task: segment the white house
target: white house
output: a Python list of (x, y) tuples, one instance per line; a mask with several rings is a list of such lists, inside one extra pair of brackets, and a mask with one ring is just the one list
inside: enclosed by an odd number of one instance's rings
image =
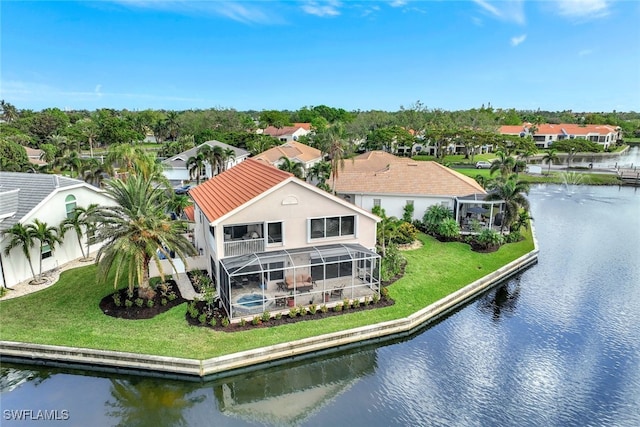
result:
[[(459, 173), (436, 162), (428, 161), (415, 161), (409, 158), (399, 157), (383, 151), (371, 151), (344, 162), (344, 168), (340, 169), (335, 181), (335, 192), (340, 197), (370, 212), (375, 205), (383, 208), (388, 216), (403, 217), (404, 209), (407, 204), (412, 204), (414, 208), (413, 219), (422, 219), (425, 212), (431, 205), (439, 204), (454, 210), (456, 206), (456, 198), (473, 194), (487, 194), (482, 186), (473, 179)], [(330, 178), (329, 185), (333, 182)]]
[[(621, 127), (606, 125), (595, 125), (591, 124), (587, 125), (569, 124), (539, 124), (533, 129), (533, 138), (538, 148), (549, 148), (556, 141), (567, 139), (584, 139), (601, 144), (605, 150), (622, 139)], [(515, 135), (523, 137), (532, 134), (533, 124), (527, 123), (517, 126), (501, 126), (499, 132), (504, 135)]]
[(259, 129), (257, 133), (271, 136), (278, 139), (283, 142), (298, 141), (299, 138), (308, 134), (311, 132), (311, 127), (310, 123), (295, 123), (291, 126), (285, 126), (280, 128), (273, 126), (269, 126), (263, 130)]
[[(82, 181), (58, 175), (9, 172), (0, 172), (0, 233), (19, 223), (25, 225), (30, 224), (36, 219), (56, 228), (76, 207), (86, 207), (93, 203), (103, 206), (113, 206), (116, 202), (103, 191)], [(44, 272), (83, 256), (74, 231), (69, 230), (64, 237), (63, 243), (53, 248), (44, 247), (41, 254), (37, 241), (31, 251), (31, 258), (37, 275), (40, 258), (42, 261), (42, 271)], [(0, 238), (0, 280), (2, 286), (10, 287), (32, 277), (28, 262), (24, 256), (21, 247), (16, 247), (6, 255), (5, 251), (11, 238), (9, 234)], [(90, 248), (98, 249), (98, 244)]]
[(212, 140), (199, 145), (162, 161), (165, 168), (163, 173), (171, 183), (176, 184), (186, 182), (191, 180), (187, 163), (188, 159), (197, 155), (198, 151), (202, 146), (207, 145), (212, 147), (217, 146), (225, 150), (233, 150), (234, 155), (227, 158), (225, 168), (217, 168), (217, 170), (212, 170), (210, 165), (207, 163), (204, 168), (202, 176), (206, 178), (210, 178), (220, 172), (220, 169), (228, 169), (242, 162), (248, 158), (250, 153), (243, 149), (229, 145), (220, 141)]
[(276, 309), (287, 304), (300, 304), (319, 303), (330, 299), (363, 298), (379, 291), (379, 257), (375, 251), (377, 217), (339, 198), (333, 196), (283, 171), (252, 159), (248, 160), (191, 189), (189, 195), (193, 198), (195, 223), (194, 238), (196, 246), (209, 260), (209, 272), (214, 280), (223, 306), (231, 318)]

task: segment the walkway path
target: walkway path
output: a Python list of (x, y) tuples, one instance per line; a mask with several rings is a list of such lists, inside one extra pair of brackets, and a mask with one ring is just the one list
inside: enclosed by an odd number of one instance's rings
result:
[[(15, 298), (45, 289), (57, 282), (61, 273), (67, 270), (92, 264), (95, 258), (91, 258), (85, 261), (78, 259), (71, 261), (56, 268), (43, 273), (42, 276), (45, 280), (43, 284), (33, 285), (29, 284), (32, 280), (31, 278), (19, 283), (8, 289), (6, 294), (0, 300), (5, 300)], [(192, 300), (199, 295), (194, 289), (186, 273), (179, 273), (176, 281), (182, 297), (187, 300)]]

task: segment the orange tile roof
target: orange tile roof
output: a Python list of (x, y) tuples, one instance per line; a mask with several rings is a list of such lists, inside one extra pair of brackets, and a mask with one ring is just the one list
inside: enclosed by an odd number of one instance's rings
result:
[(297, 160), (304, 163), (315, 160), (321, 159), (322, 155), (321, 151), (296, 141), (291, 141), (275, 147), (274, 147), (259, 154), (252, 159), (266, 161), (272, 164), (277, 162), (284, 156), (292, 160)]
[(189, 221), (194, 221), (195, 219), (195, 208), (192, 204), (191, 206), (187, 206), (183, 211), (185, 215)]
[(294, 127), (302, 128), (308, 131), (312, 130), (311, 129), (311, 123), (294, 123)]
[(252, 159), (248, 159), (190, 190), (189, 194), (211, 223), (244, 204), (280, 183), (294, 176), (293, 175)]
[[(596, 134), (603, 135), (617, 131), (616, 126), (604, 125), (593, 125), (563, 124), (538, 124), (535, 134), (540, 135), (560, 135), (564, 134), (571, 135), (579, 135)], [(518, 126), (501, 126), (499, 132), (502, 134), (518, 134), (525, 129), (529, 129), (533, 125), (529, 123)]]
[(344, 164), (344, 169), (339, 171), (336, 181), (336, 192), (341, 193), (393, 194), (405, 194), (431, 196), (463, 196), (475, 193), (486, 193), (482, 186), (473, 179), (432, 161), (414, 161), (408, 158), (401, 158), (382, 151), (372, 151), (359, 156), (352, 161), (346, 160)]
[(281, 128), (278, 128), (274, 126), (269, 126), (264, 129), (263, 134), (269, 135), (275, 137), (286, 135), (292, 135), (301, 128), (307, 131), (310, 131), (310, 124), (304, 123), (296, 123), (292, 126), (285, 126)]

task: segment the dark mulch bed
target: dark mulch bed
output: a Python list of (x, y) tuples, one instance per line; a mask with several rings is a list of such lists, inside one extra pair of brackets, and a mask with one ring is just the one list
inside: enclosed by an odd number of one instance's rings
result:
[(448, 242), (457, 242), (464, 243), (470, 245), (471, 249), (476, 252), (483, 253), (489, 253), (497, 251), (501, 245), (493, 245), (487, 246), (480, 244), (474, 240), (467, 240), (466, 236), (461, 236), (457, 238), (450, 238), (444, 237), (436, 234), (431, 236), (441, 242), (447, 243)]
[[(215, 309), (207, 315), (205, 323), (201, 323), (198, 318), (194, 318), (187, 312), (185, 317), (190, 326), (199, 326), (204, 327), (225, 332), (236, 332), (243, 331), (259, 327), (269, 327), (305, 321), (321, 319), (359, 311), (375, 309), (390, 306), (395, 303), (394, 299), (382, 297), (376, 304), (372, 303), (366, 306), (361, 303), (357, 308), (350, 307), (341, 311), (335, 311), (331, 308), (325, 313), (321, 311), (319, 305), (315, 314), (311, 314), (307, 309), (307, 315), (302, 315), (298, 314), (294, 317), (290, 317), (284, 313), (281, 318), (277, 320), (272, 314), (269, 320), (265, 322), (261, 320), (258, 324), (254, 325), (251, 321), (254, 316), (262, 317), (260, 313), (243, 317), (247, 320), (246, 324), (234, 323), (227, 326), (222, 326), (222, 321), (226, 316), (223, 310)], [(201, 301), (194, 304), (199, 313), (203, 313), (205, 310), (206, 303)], [(216, 326), (211, 326), (208, 322), (212, 317), (216, 319)]]
[[(140, 308), (135, 302), (137, 298), (137, 289), (134, 290), (133, 298), (129, 298), (128, 293), (128, 289), (121, 289), (103, 298), (99, 305), (103, 312), (109, 316), (133, 320), (142, 319), (148, 319), (167, 311), (176, 306), (186, 302), (182, 297), (175, 281), (169, 280), (166, 282), (168, 286), (167, 294), (174, 292), (176, 298), (172, 300), (158, 292), (153, 299), (153, 305), (149, 308), (147, 300), (143, 300), (143, 304)], [(120, 306), (116, 305), (114, 297), (117, 293), (121, 302)], [(130, 300), (134, 303), (128, 308), (125, 304), (125, 300)], [(167, 304), (163, 306), (163, 298)]]

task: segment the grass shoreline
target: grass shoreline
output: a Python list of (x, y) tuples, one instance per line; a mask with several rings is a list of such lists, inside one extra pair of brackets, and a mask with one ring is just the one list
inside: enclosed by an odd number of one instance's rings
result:
[(473, 252), (468, 245), (461, 243), (442, 243), (428, 236), (420, 235), (423, 247), (404, 253), (408, 261), (404, 277), (389, 287), (390, 295), (396, 302), (394, 306), (268, 328), (258, 328), (242, 332), (230, 333), (189, 326), (185, 319), (186, 305), (182, 304), (152, 319), (134, 321), (114, 318), (104, 315), (98, 307), (99, 300), (114, 291), (112, 285), (95, 285), (95, 266), (88, 266), (64, 272), (56, 284), (42, 291), (10, 300), (0, 302), (0, 340), (107, 350), (195, 359), (205, 359), (377, 323), (406, 317), (533, 250), (533, 237), (528, 231), (524, 241), (503, 246), (497, 252), (486, 254)]

